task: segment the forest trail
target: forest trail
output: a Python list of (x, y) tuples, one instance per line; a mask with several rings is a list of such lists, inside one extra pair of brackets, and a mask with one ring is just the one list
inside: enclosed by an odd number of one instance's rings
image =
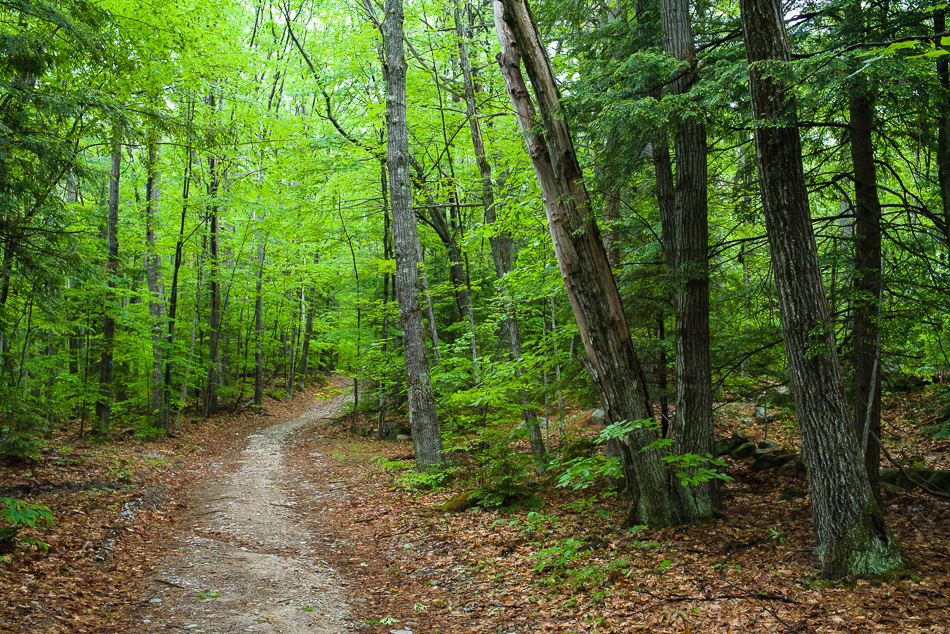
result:
[[(330, 400), (320, 400), (301, 416), (271, 426), (247, 438), (247, 445), (230, 471), (207, 479), (192, 492), (170, 548), (150, 580), (151, 596), (139, 631), (163, 629), (226, 634), (231, 632), (338, 633), (353, 630), (348, 620), (350, 609), (344, 590), (345, 582), (321, 555), (321, 540), (308, 531), (297, 516), (289, 494), (295, 471), (284, 468), (285, 447), (319, 422), (340, 415), (353, 395), (345, 390)], [(331, 485), (323, 495), (340, 495)], [(320, 454), (311, 454), (312, 460), (322, 460)]]

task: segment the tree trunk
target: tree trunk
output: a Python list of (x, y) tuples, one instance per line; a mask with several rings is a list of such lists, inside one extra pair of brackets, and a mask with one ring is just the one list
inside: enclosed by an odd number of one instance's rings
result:
[(849, 101), (851, 148), (855, 185), (855, 222), (854, 251), (855, 257), (852, 344), (855, 388), (854, 419), (856, 433), (864, 451), (864, 460), (870, 486), (879, 504), (881, 503), (879, 487), (880, 447), (877, 441), (881, 435), (880, 403), (881, 399), (880, 326), (882, 259), (881, 234), (881, 204), (878, 196), (872, 139), (873, 112), (871, 99), (862, 80), (855, 78), (849, 87)]
[[(485, 223), (491, 225), (497, 224), (491, 166), (486, 157), (482, 132), (478, 118), (473, 75), (469, 54), (468, 37), (462, 18), (460, 0), (454, 0), (454, 16), (458, 40), (467, 116), (477, 165), (480, 174)], [(507, 294), (505, 290), (505, 276), (513, 269), (513, 241), (508, 230), (493, 232), (489, 239), (496, 276), (503, 293)], [(544, 440), (535, 409), (530, 406), (530, 401), (523, 389), (518, 389), (518, 399), (525, 425), (528, 430), (534, 459), (540, 464), (547, 458)], [(520, 379), (523, 371), (517, 366), (522, 355), (522, 340), (514, 306), (509, 298), (505, 303), (508, 314), (504, 326), (507, 336), (512, 360), (516, 365), (516, 377)]]
[(119, 253), (118, 230), (119, 185), (121, 167), (121, 143), (117, 130), (113, 143), (110, 176), (107, 225), (106, 230), (108, 245), (106, 267), (107, 284), (106, 303), (103, 320), (103, 341), (100, 359), (99, 378), (99, 397), (96, 404), (97, 425), (96, 432), (100, 434), (108, 434), (110, 428), (111, 410), (113, 401), (114, 379), (113, 353), (116, 324), (114, 316), (114, 306), (109, 305), (116, 301), (115, 292), (115, 279), (118, 274)]
[[(387, 175), (385, 164), (381, 162), (380, 169), (380, 181), (384, 221), (383, 226), (383, 259), (388, 262), (393, 256), (390, 239), (390, 210), (387, 180)], [(380, 338), (382, 342), (381, 352), (385, 360), (389, 345), (388, 330), (389, 321), (390, 281), (391, 277), (390, 273), (384, 273), (383, 286), (383, 301), (382, 305), (383, 315)], [(377, 438), (381, 440), (385, 435), (386, 398), (387, 394), (385, 374), (381, 374), (379, 384), (377, 423)]]
[(404, 353), (410, 418), (417, 469), (424, 472), (442, 465), (442, 443), (426, 353), (422, 315), (419, 301), (418, 270), (419, 239), (412, 207), (412, 196), (409, 169), (409, 148), (406, 112), (406, 64), (404, 56), (404, 16), (402, 0), (386, 0), (384, 11), (385, 15), (381, 29), (386, 60), (386, 108), (389, 184), (392, 211), (396, 270), (396, 287), (400, 318), (404, 337)]
[[(950, 251), (950, 55), (945, 54), (936, 58), (939, 87), (936, 106), (933, 111), (938, 113), (938, 139), (936, 156), (938, 173), (938, 180), (943, 212), (943, 220), (946, 236), (946, 246)], [(942, 33), (946, 31), (946, 7), (934, 10), (934, 27), (935, 33)], [(938, 50), (950, 51), (950, 46), (938, 42)]]
[(876, 576), (903, 565), (903, 556), (897, 543), (885, 525), (881, 510), (870, 488), (857, 437), (847, 406), (834, 335), (824, 291), (808, 203), (795, 101), (789, 85), (775, 75), (775, 63), (789, 62), (791, 57), (784, 24), (782, 0), (741, 0), (740, 9), (748, 59), (760, 187), (788, 362), (802, 441), (802, 453), (808, 476), (818, 555), (825, 578)]
[[(219, 190), (218, 159), (213, 155), (208, 158), (210, 179), (207, 189), (210, 200), (208, 223), (209, 222), (208, 248), (209, 256), (209, 301), (210, 305), (208, 346), (209, 358), (209, 369), (202, 397), (202, 417), (206, 418), (218, 413), (218, 388), (221, 372), (220, 362), (221, 306), (221, 294), (218, 240), (219, 210), (216, 198)], [(214, 109), (213, 95), (209, 103)]]
[(151, 325), (153, 361), (152, 368), (150, 413), (153, 426), (159, 429), (167, 429), (169, 416), (165, 407), (163, 390), (165, 333), (167, 326), (161, 263), (161, 257), (157, 252), (155, 245), (155, 223), (158, 216), (160, 200), (160, 178), (155, 133), (151, 131), (148, 144), (145, 218), (146, 232), (146, 250), (144, 256), (144, 268), (149, 291), (149, 310)]
[[(676, 520), (671, 504), (667, 475), (659, 450), (652, 445), (657, 438), (645, 377), (635, 352), (618, 292), (584, 184), (551, 68), (526, 3), (522, 0), (495, 1), (496, 27), (503, 52), (498, 56), (511, 100), (541, 187), (551, 235), (562, 276), (587, 354), (588, 368), (610, 421), (645, 421), (641, 427), (633, 430), (627, 439), (623, 453), (633, 505), (631, 520), (653, 526), (665, 526)], [(538, 101), (544, 136), (535, 131), (534, 110), (520, 71), (519, 54), (523, 59)]]
[[(693, 454), (703, 460), (713, 452), (712, 384), (710, 359), (708, 254), (706, 126), (700, 118), (688, 117), (676, 126), (674, 136), (675, 157), (674, 234), (672, 242), (667, 240), (666, 247), (674, 251), (671, 268), (676, 322), (675, 339), (676, 384), (677, 392), (674, 455)], [(669, 86), (673, 96), (686, 94), (697, 81), (695, 53), (687, 0), (661, 0), (661, 18), (664, 46), (667, 53), (689, 66), (681, 69)], [(693, 485), (680, 485), (677, 490), (682, 499), (681, 508), (686, 522), (710, 518), (719, 505), (717, 479), (710, 479)], [(682, 470), (692, 476), (699, 466)]]
[(186, 157), (182, 191), (182, 207), (178, 237), (176, 242), (175, 257), (171, 290), (169, 296), (167, 344), (166, 348), (164, 382), (164, 411), (169, 415), (169, 419), (164, 426), (168, 431), (171, 425), (170, 416), (172, 404), (172, 360), (174, 356), (174, 347), (177, 323), (178, 301), (178, 280), (183, 257), (183, 249), (185, 238), (185, 231), (192, 174), (193, 151), (190, 146), (185, 148)]

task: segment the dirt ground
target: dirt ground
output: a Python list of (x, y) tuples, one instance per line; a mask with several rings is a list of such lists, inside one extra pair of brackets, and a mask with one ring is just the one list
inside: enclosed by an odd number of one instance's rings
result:
[[(407, 634), (634, 632), (950, 632), (950, 502), (916, 490), (886, 497), (888, 523), (916, 563), (908, 573), (880, 582), (827, 583), (818, 579), (806, 485), (801, 473), (751, 472), (747, 462), (730, 461), (726, 471), (735, 479), (724, 485), (725, 516), (707, 524), (660, 530), (622, 528), (624, 501), (601, 486), (575, 493), (540, 475), (533, 486), (545, 505), (537, 510), (442, 512), (439, 505), (481, 478), (479, 462), (462, 454), (456, 479), (434, 488), (413, 487), (411, 443), (361, 438), (350, 431), (372, 427), (372, 421), (343, 415), (350, 397), (348, 381), (337, 376), (326, 389), (311, 389), (294, 399), (268, 403), (266, 415), (238, 410), (207, 421), (187, 421), (176, 437), (151, 440), (129, 438), (101, 446), (80, 445), (66, 437), (51, 444), (40, 461), (0, 469), (0, 491), (51, 507), (57, 522), (30, 533), (50, 544), (49, 552), (21, 547), (0, 564), (0, 632), (295, 632)], [(945, 468), (950, 442), (921, 438), (908, 405), (888, 413), (892, 454), (903, 459)], [(754, 437), (761, 432), (748, 424), (748, 405), (724, 407), (718, 435), (729, 435), (737, 426)], [(786, 450), (793, 449), (794, 427), (780, 422), (767, 433)], [(580, 416), (564, 433), (566, 441), (597, 434)], [(802, 490), (802, 496), (785, 497), (788, 489)]]

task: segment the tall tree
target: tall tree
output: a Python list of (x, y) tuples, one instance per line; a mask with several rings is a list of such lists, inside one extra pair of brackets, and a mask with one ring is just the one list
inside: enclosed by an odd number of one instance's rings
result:
[[(704, 459), (713, 453), (712, 380), (710, 353), (706, 127), (701, 115), (685, 112), (678, 115), (674, 124), (675, 172), (675, 189), (672, 219), (663, 225), (672, 225), (672, 235), (664, 236), (672, 278), (676, 324), (675, 341), (676, 383), (675, 454), (694, 454)], [(675, 97), (686, 95), (697, 81), (696, 60), (688, 0), (661, 0), (661, 19), (664, 47), (667, 53), (680, 62), (668, 91)], [(686, 521), (711, 517), (718, 504), (718, 479), (708, 479), (693, 485), (683, 485), (677, 490), (684, 499), (682, 508)], [(698, 467), (691, 467), (684, 470), (692, 476)]]
[(381, 30), (385, 55), (386, 89), (387, 159), (396, 266), (396, 289), (400, 320), (403, 331), (405, 367), (410, 419), (417, 469), (423, 472), (438, 468), (442, 463), (442, 442), (426, 352), (418, 285), (418, 269), (419, 238), (412, 206), (412, 196), (409, 169), (409, 144), (406, 111), (406, 64), (404, 52), (404, 12), (402, 0), (386, 0)]
[(847, 405), (834, 336), (823, 285), (805, 183), (796, 101), (781, 68), (791, 60), (781, 0), (741, 0), (740, 9), (748, 62), (760, 187), (786, 349), (802, 443), (803, 460), (807, 469), (818, 554), (825, 578), (876, 576), (903, 565), (902, 551), (887, 527), (868, 481), (855, 429)]
[[(587, 355), (587, 366), (610, 422), (642, 421), (626, 439), (623, 454), (632, 499), (631, 520), (654, 526), (662, 526), (678, 521), (669, 490), (667, 473), (658, 450), (653, 443), (657, 438), (645, 377), (635, 351), (620, 298), (577, 160), (557, 86), (548, 59), (525, 0), (495, 0), (495, 23), (502, 51), (498, 56), (510, 98), (541, 188), (550, 232), (561, 273)], [(520, 71), (521, 59), (532, 83), (544, 133), (536, 131), (535, 110)]]
[(118, 222), (119, 200), (119, 183), (121, 171), (121, 140), (118, 128), (113, 133), (106, 225), (107, 254), (106, 263), (106, 304), (103, 317), (103, 340), (100, 358), (99, 375), (100, 393), (96, 405), (97, 425), (96, 432), (102, 434), (108, 434), (110, 427), (114, 388), (114, 367), (113, 363), (115, 334), (116, 330), (115, 311), (116, 298), (115, 291), (119, 262)]

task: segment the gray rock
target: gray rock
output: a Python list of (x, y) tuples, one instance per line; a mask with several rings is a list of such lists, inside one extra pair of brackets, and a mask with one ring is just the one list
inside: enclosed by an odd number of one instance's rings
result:
[(732, 457), (736, 459), (742, 459), (750, 457), (757, 449), (755, 443), (751, 442), (747, 442), (734, 449), (731, 453)]
[(775, 469), (795, 460), (795, 456), (790, 454), (780, 454), (770, 451), (760, 450), (758, 452), (763, 452), (755, 458), (750, 468), (753, 472), (757, 472), (771, 469)]
[(756, 422), (761, 423), (771, 422), (775, 420), (774, 414), (770, 413), (765, 406), (755, 406), (755, 418)]
[(407, 435), (403, 434), (397, 434), (396, 436), (396, 440), (401, 442), (410, 441), (411, 437)]
[(600, 409), (595, 409), (591, 414), (589, 423), (593, 426), (606, 426), (606, 416), (604, 410)]

